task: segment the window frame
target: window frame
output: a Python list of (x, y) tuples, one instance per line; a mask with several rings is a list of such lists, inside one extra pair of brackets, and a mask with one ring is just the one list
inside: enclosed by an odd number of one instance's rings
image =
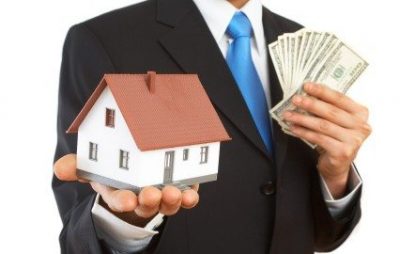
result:
[(115, 128), (115, 109), (110, 108), (106, 107), (105, 118), (105, 125), (106, 127)]
[(173, 156), (175, 155), (173, 155), (175, 151), (166, 151), (165, 153), (164, 168), (171, 168), (173, 165)]
[(129, 151), (124, 150), (120, 149), (119, 152), (119, 168), (127, 170), (129, 170)]
[(186, 148), (184, 149), (183, 150), (183, 158), (182, 156), (183, 161), (188, 161), (189, 157), (189, 150), (190, 149)]
[(93, 142), (89, 141), (89, 160), (96, 161), (98, 161), (98, 144)]
[(200, 164), (204, 164), (208, 163), (208, 156), (209, 150), (209, 146), (204, 146), (200, 147)]

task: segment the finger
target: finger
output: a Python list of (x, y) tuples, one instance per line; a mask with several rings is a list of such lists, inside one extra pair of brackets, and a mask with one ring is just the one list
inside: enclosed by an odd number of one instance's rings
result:
[(74, 181), (78, 180), (78, 178), (76, 172), (76, 155), (74, 154), (67, 154), (56, 161), (54, 165), (54, 173), (59, 180), (66, 181)]
[(312, 97), (308, 96), (304, 96), (296, 95), (293, 99), (293, 103), (300, 108), (306, 111), (336, 124), (345, 128), (356, 128), (359, 121), (352, 116), (352, 115), (345, 111), (333, 105)]
[(129, 212), (134, 211), (137, 206), (137, 196), (132, 191), (128, 190), (120, 190), (100, 184), (101, 183), (91, 182), (90, 184), (94, 190), (102, 196), (102, 198), (112, 211), (117, 212)]
[(167, 186), (163, 188), (162, 193), (162, 198), (160, 208), (160, 212), (165, 215), (169, 216), (175, 214), (179, 209), (181, 205), (182, 197), (182, 192), (177, 188), (173, 186)]
[(152, 186), (148, 187), (145, 187), (140, 193), (138, 199), (138, 206), (135, 210), (135, 213), (139, 216), (143, 218), (148, 218), (152, 216), (158, 212), (162, 196), (162, 192), (158, 189)]
[(189, 209), (194, 207), (198, 204), (199, 200), (199, 196), (198, 192), (194, 189), (191, 189), (183, 191), (182, 198), (181, 206), (182, 208)]
[(195, 184), (191, 186), (191, 189), (195, 190), (197, 193), (199, 190), (199, 184)]
[(308, 94), (328, 103), (334, 105), (339, 108), (345, 111), (358, 115), (363, 118), (364, 121), (366, 121), (365, 117), (368, 117), (368, 109), (363, 106), (355, 102), (351, 98), (340, 92), (336, 91), (332, 89), (327, 86), (316, 84), (310, 83), (304, 84), (304, 89)]
[(298, 137), (306, 140), (311, 143), (321, 147), (323, 149), (327, 152), (333, 155), (337, 154), (341, 147), (341, 142), (334, 139), (328, 136), (300, 126), (294, 125), (290, 126), (290, 130), (294, 135)]
[(290, 123), (318, 132), (343, 142), (350, 142), (352, 139), (352, 135), (349, 130), (335, 124), (327, 120), (314, 116), (301, 114), (294, 112), (287, 111), (283, 115), (284, 119)]

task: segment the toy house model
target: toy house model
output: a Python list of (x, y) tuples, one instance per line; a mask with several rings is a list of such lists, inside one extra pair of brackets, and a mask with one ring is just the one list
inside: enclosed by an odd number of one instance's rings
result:
[(78, 133), (77, 162), (78, 176), (118, 188), (130, 189), (138, 193), (142, 187), (151, 185), (160, 187), (166, 184), (173, 184), (181, 188), (191, 184), (217, 180), (219, 158), (220, 142), (230, 139), (196, 74), (157, 74), (153, 71), (146, 74), (106, 74), (67, 131), (69, 133)]

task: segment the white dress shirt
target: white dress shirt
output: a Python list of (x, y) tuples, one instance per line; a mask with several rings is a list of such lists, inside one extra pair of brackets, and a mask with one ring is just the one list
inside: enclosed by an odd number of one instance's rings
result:
[[(92, 210), (92, 214), (98, 237), (105, 240), (115, 253), (132, 253), (145, 249), (153, 236), (158, 233), (155, 228), (163, 222), (163, 215), (159, 214), (154, 218), (143, 228), (134, 226), (123, 221), (98, 204), (98, 196)], [(253, 32), (253, 36), (251, 40), (251, 48), (252, 58), (263, 86), (268, 103), (270, 108), (270, 90), (268, 81), (267, 50), (262, 19), (262, 5), (261, 0), (251, 0), (239, 10), (246, 14), (252, 24)], [(226, 0), (193, 0), (199, 9), (207, 24), (224, 57), (226, 57), (227, 51), (232, 39), (228, 37), (225, 32), (234, 14), (238, 9), (231, 4)], [(353, 165), (352, 167), (349, 180), (350, 193), (341, 199), (335, 200), (332, 196), (323, 178), (321, 177), (323, 196), (327, 204), (328, 209), (333, 217), (340, 217), (341, 214), (351, 202), (355, 194), (362, 184), (362, 180)]]

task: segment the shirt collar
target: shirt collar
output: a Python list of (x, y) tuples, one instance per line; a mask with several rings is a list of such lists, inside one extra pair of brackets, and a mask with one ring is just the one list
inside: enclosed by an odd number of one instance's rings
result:
[[(215, 40), (219, 42), (224, 38), (225, 32), (235, 12), (240, 11), (226, 0), (193, 0), (196, 5), (200, 11), (208, 26)], [(249, 0), (240, 10), (241, 11), (244, 12), (251, 22), (255, 38), (256, 45), (256, 49), (260, 52), (265, 49), (265, 42), (263, 26), (262, 19), (262, 5), (261, 0)]]

